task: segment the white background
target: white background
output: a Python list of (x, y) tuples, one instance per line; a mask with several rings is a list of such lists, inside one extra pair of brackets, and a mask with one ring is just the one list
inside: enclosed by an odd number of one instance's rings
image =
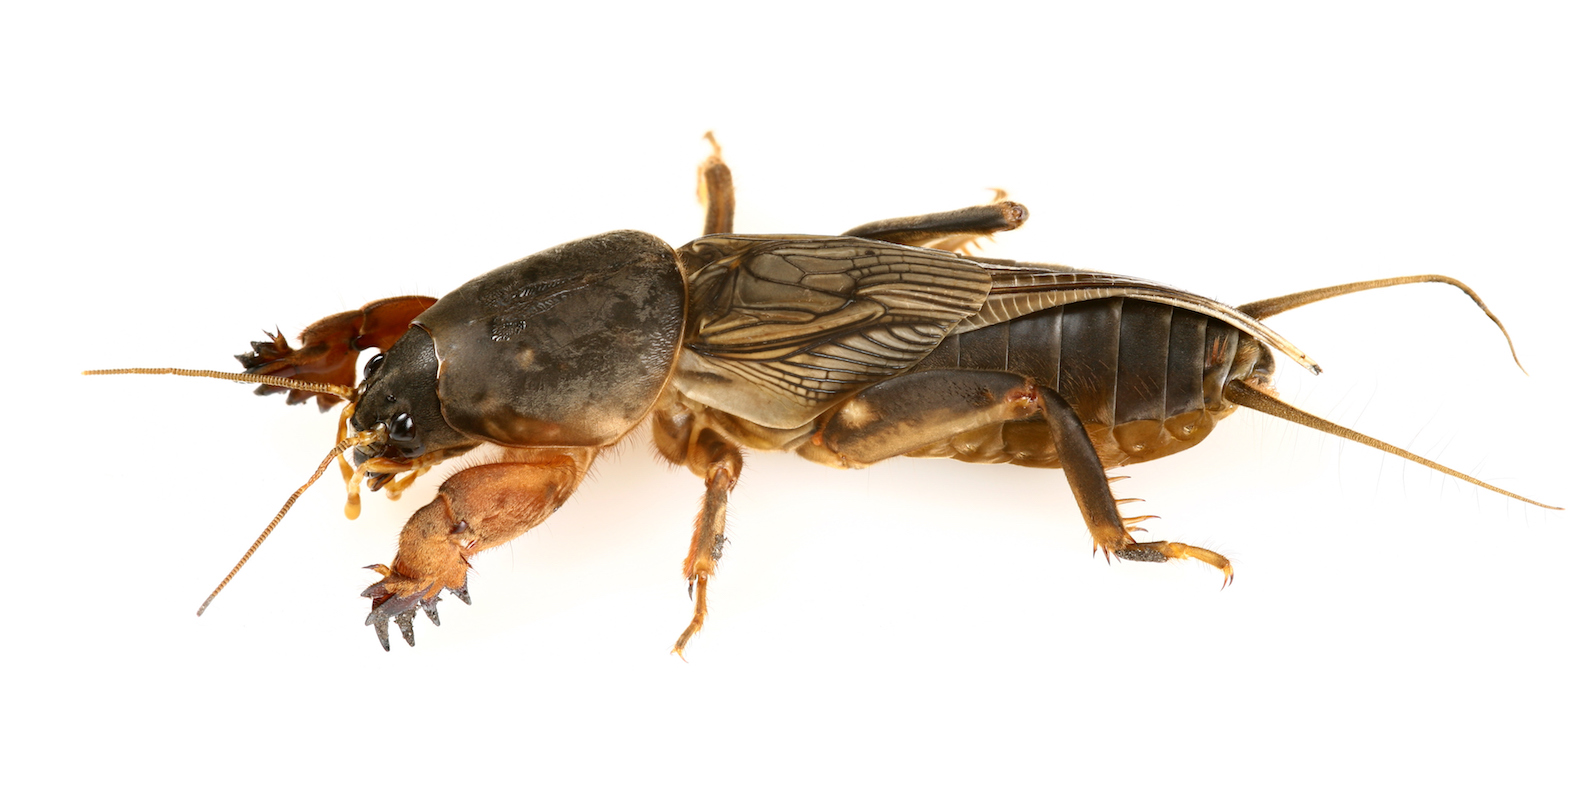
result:
[[(7, 11), (0, 37), (9, 350), (8, 613), (4, 773), (32, 795), (158, 787), (171, 796), (261, 795), (287, 790), (491, 796), (1103, 795), (1482, 793), (1587, 796), (1591, 705), (1587, 364), (1594, 171), (1589, 17), (1554, 5), (1338, 4), (1310, 14), (1263, 4), (1150, 4), (1105, 11), (1018, 3), (874, 10), (869, 4), (698, 7), (457, 13), (435, 5), (275, 3), (245, 14), (208, 4), (138, 3)], [(1507, 322), (1531, 377), (1518, 373), (1495, 329), (1455, 290), (1428, 285), (1344, 298), (1269, 321), (1326, 366), (1319, 379), (1281, 363), (1285, 399), (1570, 511), (1550, 513), (1243, 410), (1195, 451), (1131, 470), (1122, 492), (1147, 499), (1151, 536), (1211, 546), (1236, 560), (1233, 587), (1203, 565), (1102, 564), (1057, 472), (905, 460), (844, 474), (779, 454), (753, 454), (738, 488), (709, 624), (683, 663), (667, 652), (691, 611), (678, 573), (702, 484), (658, 465), (640, 438), (604, 461), (571, 503), (533, 533), (477, 561), (471, 607), (445, 601), (442, 629), (418, 622), (419, 646), (384, 654), (361, 622), (369, 606), (359, 595), (425, 490), (344, 522), (336, 483), (317, 485), (202, 620), (192, 611), (334, 441), (334, 419), (214, 381), (79, 377), (85, 367), (162, 366), (227, 369), (264, 326), (292, 333), (320, 316), (393, 294), (440, 294), (477, 273), (556, 243), (624, 226), (687, 242), (700, 225), (692, 177), (712, 127), (737, 175), (740, 231), (830, 233), (873, 219), (980, 203), (999, 185), (1030, 206), (1033, 221), (985, 252), (1139, 275), (1236, 303), (1349, 280), (1438, 271), (1469, 281)]]

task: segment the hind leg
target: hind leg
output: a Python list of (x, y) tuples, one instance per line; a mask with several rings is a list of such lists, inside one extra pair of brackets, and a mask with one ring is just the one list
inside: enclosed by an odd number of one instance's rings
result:
[(705, 492), (689, 550), (682, 566), (688, 593), (695, 600), (692, 620), (677, 639), (672, 651), (680, 656), (689, 642), (702, 628), (707, 615), (707, 591), (726, 542), (726, 516), (730, 495), (739, 478), (743, 463), (741, 450), (711, 428), (705, 427), (683, 404), (663, 403), (655, 413), (653, 423), (654, 443), (662, 456), (673, 464), (686, 466), (705, 482)]
[[(1005, 199), (1005, 193), (999, 190), (992, 203), (945, 212), (889, 219), (865, 224), (846, 231), (843, 235), (954, 252), (967, 253), (978, 240), (1020, 227), (1027, 219), (1028, 211), (1023, 205)], [(723, 160), (720, 147), (711, 131), (704, 135), (714, 150), (698, 167), (698, 198), (705, 211), (704, 236), (732, 233), (734, 223), (735, 195), (731, 172)]]
[(1213, 551), (1176, 542), (1136, 542), (1131, 533), (1143, 530), (1132, 526), (1151, 517), (1122, 518), (1101, 461), (1082, 422), (1059, 393), (1013, 373), (958, 370), (931, 370), (902, 376), (871, 387), (845, 403), (826, 418), (814, 440), (798, 450), (804, 457), (838, 466), (857, 467), (942, 444), (964, 433), (979, 431), (1000, 423), (1039, 418), (1045, 421), (1062, 468), (1096, 548), (1125, 560), (1161, 562), (1173, 559), (1196, 559), (1223, 571), (1225, 587), (1232, 579), (1233, 571), (1229, 559)]
[(865, 224), (846, 231), (844, 235), (967, 254), (979, 239), (992, 237), (997, 233), (1018, 228), (1027, 220), (1028, 211), (1023, 205), (1005, 199), (1005, 192), (998, 191), (993, 203), (950, 211), (909, 217), (894, 218)]
[(712, 154), (698, 167), (698, 198), (705, 212), (704, 236), (731, 233), (733, 229), (735, 198), (731, 172), (721, 157), (721, 149), (711, 131), (704, 136), (713, 147)]

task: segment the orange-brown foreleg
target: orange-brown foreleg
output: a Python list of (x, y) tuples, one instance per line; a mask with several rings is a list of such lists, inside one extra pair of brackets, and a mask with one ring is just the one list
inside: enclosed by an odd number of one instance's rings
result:
[[(355, 383), (355, 368), (360, 350), (374, 347), (385, 352), (407, 330), (415, 317), (435, 303), (433, 297), (405, 296), (375, 301), (357, 310), (338, 313), (313, 323), (300, 334), (301, 348), (292, 348), (280, 331), (270, 335), (270, 340), (252, 342), (252, 351), (235, 356), (248, 372), (353, 387)], [(287, 391), (289, 404), (300, 404), (314, 396), (323, 412), (343, 399), (336, 396), (261, 384), (255, 394), (265, 395)]]
[(441, 484), (436, 498), (412, 516), (401, 533), (399, 547), (391, 566), (377, 565), (370, 567), (384, 577), (361, 593), (374, 601), (366, 623), (373, 626), (384, 649), (389, 649), (388, 620), (396, 621), (406, 642), (413, 646), (413, 617), (419, 608), (436, 624), (440, 623), (435, 604), (445, 588), (469, 605), (466, 581), (469, 559), (475, 554), (510, 541), (541, 522), (561, 506), (579, 484), (593, 458), (594, 450), (579, 449), (568, 451), (512, 450), (507, 461), (470, 467)]

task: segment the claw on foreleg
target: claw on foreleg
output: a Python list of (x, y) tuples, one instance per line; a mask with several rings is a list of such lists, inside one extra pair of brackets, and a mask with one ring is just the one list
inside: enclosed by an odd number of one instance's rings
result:
[(415, 612), (412, 609), (394, 616), (394, 620), (397, 624), (403, 637), (408, 645), (413, 647), (415, 643), (414, 638), (413, 620)]
[(390, 650), (389, 620), (396, 622), (403, 638), (412, 648), (415, 644), (413, 622), (417, 609), (423, 610), (434, 623), (441, 625), (436, 609), (437, 598), (441, 590), (441, 581), (434, 580), (423, 585), (417, 580), (399, 573), (383, 564), (367, 567), (383, 575), (383, 579), (362, 591), (361, 595), (372, 599), (372, 609), (364, 623), (374, 628), (379, 641), (385, 650)]

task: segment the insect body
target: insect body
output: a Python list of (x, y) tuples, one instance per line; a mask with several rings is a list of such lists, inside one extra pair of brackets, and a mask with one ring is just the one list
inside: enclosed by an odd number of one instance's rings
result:
[[(561, 245), (482, 275), (439, 299), (401, 296), (315, 322), (294, 349), (279, 334), (239, 357), (265, 393), (288, 391), (290, 404), (316, 398), (324, 410), (349, 399), (336, 456), (352, 448), (354, 467), (344, 466), (352, 507), (360, 482), (396, 495), (433, 465), (475, 450), (475, 464), (452, 475), (402, 529), (397, 555), (364, 594), (374, 600), (368, 622), (387, 649), (389, 619), (411, 645), (417, 609), (437, 623), (436, 604), (445, 589), (465, 601), (469, 559), (538, 525), (571, 496), (598, 453), (646, 421), (662, 456), (703, 478), (706, 491), (683, 570), (696, 607), (674, 650), (680, 652), (705, 621), (707, 588), (723, 549), (727, 504), (741, 472), (743, 449), (785, 450), (833, 467), (856, 468), (901, 455), (1062, 468), (1097, 548), (1114, 557), (1144, 561), (1198, 559), (1233, 577), (1229, 559), (1210, 550), (1170, 541), (1138, 542), (1140, 517), (1122, 517), (1105, 470), (1176, 453), (1198, 443), (1237, 406), (1245, 406), (1385, 450), (1517, 499), (1528, 500), (1290, 407), (1269, 394), (1275, 350), (1315, 372), (1311, 359), (1260, 321), (1284, 310), (1350, 292), (1414, 282), (1446, 282), (1483, 301), (1454, 279), (1431, 275), (1349, 284), (1232, 307), (1151, 281), (1063, 267), (977, 258), (962, 253), (970, 240), (1019, 226), (1028, 212), (1009, 200), (941, 214), (881, 221), (835, 236), (753, 236), (730, 233), (733, 205), (729, 173), (715, 153), (699, 171), (708, 214), (704, 237), (676, 249), (650, 234), (621, 230)], [(378, 350), (355, 387), (356, 354), (370, 347)]]

